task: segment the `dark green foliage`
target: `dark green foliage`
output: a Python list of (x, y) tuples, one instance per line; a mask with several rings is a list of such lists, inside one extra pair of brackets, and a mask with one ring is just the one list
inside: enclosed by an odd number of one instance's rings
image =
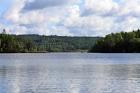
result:
[(32, 41), (20, 38), (19, 38), (15, 36), (4, 34), (0, 34), (0, 53), (10, 53), (25, 52), (35, 52), (36, 51), (36, 47), (33, 43)]
[(33, 41), (39, 48), (41, 50), (47, 51), (50, 52), (69, 52), (84, 51), (88, 51), (88, 49), (90, 49), (95, 43), (97, 39), (98, 41), (99, 37), (75, 37), (59, 36), (47, 36), (31, 35), (22, 35), (18, 37), (29, 39)]
[(113, 33), (108, 35), (105, 37), (97, 41), (93, 47), (89, 52), (105, 53), (140, 53), (140, 30), (136, 30), (138, 31), (128, 32), (124, 32), (113, 34)]
[(76, 37), (54, 36), (48, 36), (32, 35), (17, 35), (19, 36), (14, 35), (0, 34), (0, 53), (21, 53), (21, 52), (25, 53), (32, 52), (69, 52), (82, 51), (86, 51), (94, 45), (97, 39), (100, 39), (97, 37)]

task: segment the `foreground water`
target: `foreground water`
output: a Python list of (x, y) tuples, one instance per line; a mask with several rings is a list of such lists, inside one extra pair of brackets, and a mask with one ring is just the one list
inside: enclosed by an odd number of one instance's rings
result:
[(0, 93), (140, 93), (140, 54), (94, 54), (66, 53), (60, 53), (58, 54), (0, 54)]

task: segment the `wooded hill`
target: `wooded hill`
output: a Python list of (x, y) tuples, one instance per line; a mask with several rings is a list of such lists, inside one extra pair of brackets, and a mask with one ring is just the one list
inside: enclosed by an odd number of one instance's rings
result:
[(28, 52), (85, 52), (89, 50), (95, 43), (100, 37), (75, 37), (59, 36), (48, 36), (32, 35), (12, 35), (4, 34), (0, 34), (0, 52), (3, 53), (15, 53), (19, 52), (19, 53), (23, 52), (27, 53)]

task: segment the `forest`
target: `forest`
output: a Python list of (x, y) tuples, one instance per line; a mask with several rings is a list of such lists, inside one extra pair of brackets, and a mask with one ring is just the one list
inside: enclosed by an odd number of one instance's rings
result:
[(30, 35), (10, 35), (1, 33), (0, 36), (0, 53), (27, 53), (48, 52), (87, 52), (95, 43), (100, 37), (75, 37), (59, 36), (52, 36)]
[(81, 51), (86, 52), (95, 44), (96, 40), (97, 40), (101, 37), (72, 37), (68, 36), (70, 37), (66, 36), (48, 36), (32, 35), (18, 35), (20, 36), (16, 36), (23, 39), (25, 39), (25, 38), (30, 40), (34, 42), (37, 47), (38, 45), (39, 50), (38, 48), (38, 51), (45, 51), (43, 50), (50, 52), (83, 52)]
[(114, 33), (107, 35), (103, 38), (100, 39), (96, 41), (95, 45), (89, 50), (89, 52), (100, 53), (140, 53), (140, 31), (139, 29), (131, 32), (126, 32)]
[(57, 52), (87, 52), (87, 51), (91, 53), (140, 53), (140, 31), (139, 29), (131, 32), (130, 32), (110, 33), (112, 34), (107, 35), (104, 37), (79, 37), (61, 36), (53, 36), (35, 35), (12, 35), (4, 33), (1, 33), (0, 36), (0, 53), (32, 53)]
[(31, 40), (27, 39), (20, 38), (15, 36), (4, 34), (0, 34), (0, 53), (21, 53), (32, 52), (36, 52), (37, 51), (37, 47)]

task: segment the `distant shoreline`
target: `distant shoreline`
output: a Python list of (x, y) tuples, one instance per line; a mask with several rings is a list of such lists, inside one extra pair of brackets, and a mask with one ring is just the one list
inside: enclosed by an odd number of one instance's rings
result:
[(101, 37), (75, 37), (59, 36), (49, 36), (33, 35), (14, 35), (4, 34), (0, 34), (0, 53), (41, 53), (58, 52), (87, 52), (95, 43)]
[(89, 52), (32, 52), (24, 53), (20, 52), (14, 53), (15, 52), (11, 53), (0, 53), (1, 54), (54, 54), (52, 53), (57, 54), (64, 53), (68, 54), (66, 53), (70, 54), (68, 53), (74, 53), (87, 54), (140, 54), (140, 53), (101, 53), (97, 52), (99, 53), (91, 52), (93, 53)]
[(90, 53), (87, 51), (77, 51), (65, 52), (61, 51), (63, 52), (51, 52), (45, 51), (47, 52), (6, 52), (0, 53), (1, 54), (6, 54), (19, 53), (25, 54), (28, 53), (37, 53), (35, 54), (42, 53), (49, 53), (47, 54), (52, 53)]

